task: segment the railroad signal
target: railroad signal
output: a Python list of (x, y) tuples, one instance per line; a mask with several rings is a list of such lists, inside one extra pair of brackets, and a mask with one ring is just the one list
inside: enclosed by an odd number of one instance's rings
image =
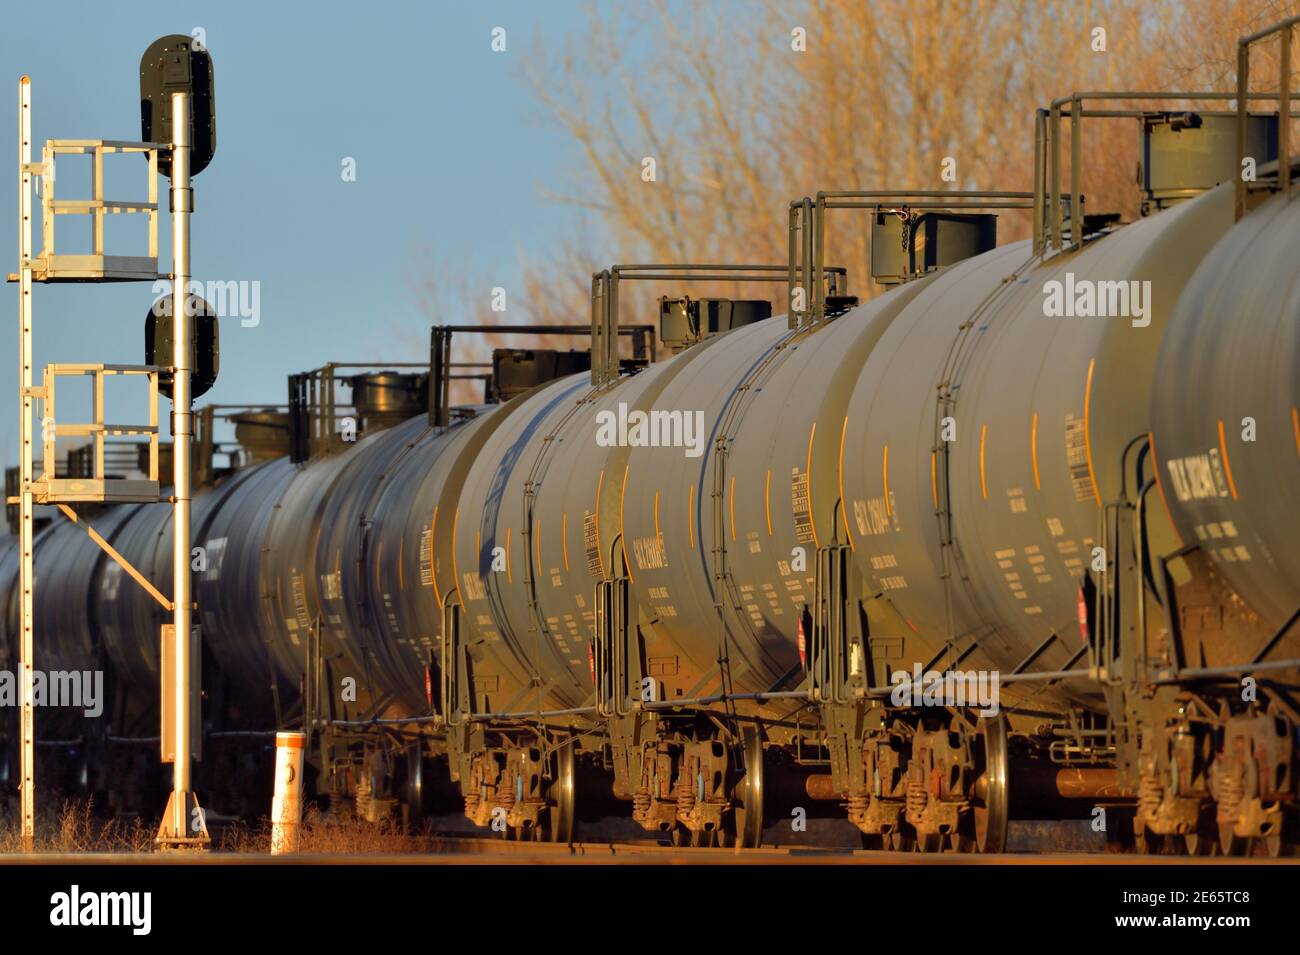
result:
[[(206, 393), (214, 384), (219, 372), (219, 327), (217, 313), (207, 301), (192, 294), (186, 298), (186, 308), (193, 321), (190, 325), (190, 339), (191, 397), (195, 398)], [(168, 294), (155, 301), (147, 313), (145, 327), (145, 364), (170, 367), (172, 363), (173, 345), (172, 296)], [(173, 395), (173, 377), (170, 371), (159, 373), (159, 391), (170, 399)]]
[[(197, 175), (210, 163), (216, 148), (215, 99), (213, 65), (210, 55), (194, 38), (184, 35), (168, 35), (160, 38), (150, 45), (142, 57), (140, 67), (140, 95), (142, 140), (146, 142), (172, 143), (172, 93), (182, 92), (190, 95), (190, 176)], [(160, 151), (158, 158), (159, 173), (171, 178), (171, 155)]]

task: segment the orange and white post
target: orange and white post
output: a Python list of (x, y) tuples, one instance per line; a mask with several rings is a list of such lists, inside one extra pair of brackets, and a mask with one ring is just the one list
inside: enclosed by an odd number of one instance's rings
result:
[(276, 756), (272, 813), (271, 854), (275, 855), (298, 852), (299, 842), (302, 802), (302, 777), (306, 736), (303, 732), (277, 732), (276, 737)]

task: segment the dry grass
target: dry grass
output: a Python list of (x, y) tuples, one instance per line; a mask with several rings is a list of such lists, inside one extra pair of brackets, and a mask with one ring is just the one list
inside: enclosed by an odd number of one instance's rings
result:
[[(362, 855), (429, 852), (439, 850), (439, 840), (427, 829), (413, 833), (392, 820), (373, 824), (354, 817), (324, 813), (315, 807), (309, 807), (304, 813), (300, 835), (300, 854), (339, 854)], [(214, 846), (218, 851), (236, 853), (266, 853), (270, 852), (271, 830), (269, 819), (263, 817), (254, 824), (238, 823), (226, 827), (219, 836), (214, 836)]]
[[(68, 800), (56, 808), (51, 802), (37, 814), (35, 849), (39, 853), (74, 854), (115, 853), (147, 853), (155, 851), (157, 820), (97, 818), (92, 800)], [(372, 824), (351, 816), (338, 816), (309, 807), (303, 817), (300, 840), (300, 853), (365, 855), (432, 852), (439, 851), (440, 842), (427, 828), (413, 833), (394, 821)], [(241, 822), (210, 826), (214, 851), (242, 854), (269, 854), (270, 845), (270, 822), (264, 817), (252, 824)], [(0, 854), (19, 854), (23, 852), (20, 823), (16, 812), (0, 812)]]
[[(156, 828), (140, 819), (102, 819), (96, 817), (92, 800), (68, 800), (57, 808), (49, 801), (37, 812), (35, 851), (43, 853), (134, 853), (152, 851)], [(7, 812), (0, 816), (0, 853), (19, 853), (23, 851), (20, 821), (16, 813)]]

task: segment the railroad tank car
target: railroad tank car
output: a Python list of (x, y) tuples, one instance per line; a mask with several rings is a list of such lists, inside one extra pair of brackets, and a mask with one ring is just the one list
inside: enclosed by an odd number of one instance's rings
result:
[[(1198, 270), (1178, 303), (1178, 315), (1161, 346), (1151, 411), (1161, 493), (1181, 543), (1205, 546), (1216, 570), (1272, 633), (1282, 630), (1300, 608), (1300, 512), (1295, 503), (1300, 476), (1300, 288), (1290, 256), (1300, 225), (1295, 208), (1280, 196), (1268, 201), (1229, 231)], [(1300, 631), (1285, 633), (1290, 658), (1300, 649)], [(1231, 657), (1237, 646), (1207, 647), (1207, 655)]]
[[(906, 659), (930, 658), (942, 648), (933, 638), (976, 642), (979, 666), (1010, 672), (1054, 634), (1058, 638), (1035, 659), (1046, 669), (1063, 669), (1081, 644), (1078, 620), (1079, 588), (1097, 542), (1100, 507), (1120, 494), (1122, 451), (1132, 438), (1147, 434), (1156, 353), (1182, 287), (1232, 219), (1232, 192), (1219, 190), (1119, 230), (1076, 251), (1039, 264), (1024, 241), (957, 265), (937, 276), (884, 335), (862, 369), (846, 427), (844, 496), (855, 557), (883, 595), (931, 641)], [(1055, 318), (1044, 316), (1044, 285), (1070, 273), (1081, 279), (1151, 282), (1150, 323), (1139, 327), (1126, 318)], [(953, 440), (944, 440), (944, 418), (953, 424)]]
[[(572, 838), (581, 803), (615, 797), (642, 827), (680, 841), (755, 844), (791, 805), (846, 815), (872, 847), (997, 851), (1005, 846), (1009, 818), (1043, 812), (1083, 816), (1109, 806), (1141, 848), (1282, 852), (1294, 843), (1296, 791), (1295, 623), (1300, 587), (1294, 482), (1300, 464), (1294, 271), (1286, 266), (1297, 217), (1280, 195), (1236, 218), (1230, 183), (1121, 228), (1077, 226), (1077, 248), (1044, 253), (1028, 241), (1010, 243), (925, 274), (811, 325), (771, 318), (705, 338), (671, 358), (599, 385), (584, 374), (551, 380), (497, 407), (473, 406), (447, 426), (412, 417), (302, 465), (283, 458), (241, 469), (195, 500), (196, 594), (204, 639), (205, 725), (213, 738), (300, 724), (313, 733), (313, 785), (376, 818), (404, 799), (414, 815), (429, 756), (445, 760), (469, 818), (526, 837)], [(39, 667), (108, 668), (135, 703), (119, 707), (115, 731), (138, 734), (157, 691), (159, 608), (70, 525), (54, 525), (37, 539)], [(169, 575), (167, 511), (126, 505), (94, 517), (107, 539), (152, 580)], [(916, 670), (1002, 680), (994, 701), (896, 699)], [(1063, 318), (1043, 306), (1052, 284), (1128, 290), (1129, 314)], [(12, 545), (0, 551), (7, 659), (13, 659), (15, 564)], [(1259, 681), (1259, 696), (1240, 693), (1243, 677)]]
[[(195, 590), (203, 631), (206, 730), (217, 738), (280, 726), (300, 702), (311, 633), (319, 642), (316, 654), (332, 683), (354, 680), (355, 692), (325, 695), (329, 716), (340, 720), (370, 714), (377, 695), (416, 710), (426, 695), (423, 674), (433, 631), (383, 609), (393, 594), (370, 579), (364, 541), (356, 537), (371, 525), (366, 514), (394, 472), (423, 483), (449, 470), (439, 466), (440, 451), (460, 438), (462, 429), (436, 430), (413, 420), (358, 440), (358, 453), (324, 457), (303, 469), (282, 458), (245, 468), (195, 498), (193, 522), (196, 543)], [(156, 740), (160, 642), (138, 636), (159, 633), (165, 612), (72, 524), (64, 521), (43, 530), (35, 540), (35, 562), (41, 577), (36, 606), (37, 669), (106, 672), (111, 720), (84, 723), (77, 714), (55, 708), (41, 710), (41, 737), (73, 740), (80, 753), (83, 727), (96, 727), (100, 747), (106, 734), (134, 747), (125, 758), (135, 764), (138, 746)], [(125, 504), (106, 509), (92, 521), (105, 540), (150, 580), (170, 576), (170, 511)], [(5, 536), (0, 565), (6, 624), (5, 653), (15, 657), (17, 577), (16, 538)], [(98, 792), (120, 771), (121, 760), (104, 759), (99, 780), (87, 780), (82, 787)], [(226, 780), (223, 804), (247, 804), (237, 778)], [(199, 777), (210, 788), (222, 787), (214, 770)], [(399, 620), (417, 635), (408, 640), (399, 631)], [(418, 546), (411, 547), (412, 564), (424, 559)], [(412, 585), (421, 580), (417, 568), (411, 567)], [(393, 575), (401, 591), (402, 570)]]

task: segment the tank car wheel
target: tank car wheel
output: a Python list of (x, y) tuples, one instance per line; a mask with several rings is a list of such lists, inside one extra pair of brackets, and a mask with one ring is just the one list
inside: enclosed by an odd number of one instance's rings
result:
[(720, 832), (716, 829), (691, 832), (691, 839), (690, 843), (691, 847), (710, 848), (718, 847)]
[(576, 760), (574, 744), (570, 741), (558, 748), (553, 755), (554, 776), (549, 791), (550, 806), (547, 811), (547, 824), (546, 841), (569, 844), (575, 841), (577, 826), (576, 801)]
[(915, 851), (923, 853), (938, 853), (942, 851), (946, 838), (945, 834), (934, 832), (936, 833), (928, 833), (918, 834), (914, 844)]
[(1182, 854), (1190, 857), (1207, 856), (1212, 855), (1217, 844), (1217, 837), (1208, 838), (1199, 833), (1191, 832), (1180, 837)]
[(1001, 853), (1006, 847), (1010, 805), (1010, 784), (1007, 722), (1004, 716), (981, 719), (980, 733), (983, 743), (983, 770), (973, 794), (971, 809), (963, 821), (962, 830), (949, 836), (951, 848), (956, 852)]
[(1296, 812), (1294, 806), (1283, 806), (1279, 825), (1270, 829), (1267, 833), (1256, 840), (1258, 847), (1264, 856), (1271, 858), (1281, 858), (1297, 854), (1297, 847), (1295, 843), (1296, 827)]
[(508, 837), (511, 841), (522, 842), (539, 842), (544, 841), (544, 834), (541, 826), (524, 826), (518, 827), (512, 826), (507, 829)]
[(764, 810), (764, 756), (761, 732), (755, 729), (745, 732), (743, 748), (745, 775), (736, 788), (736, 806), (732, 814), (733, 833), (729, 833), (729, 842), (740, 848), (753, 848), (761, 845), (765, 819)]
[(907, 826), (882, 835), (883, 844), (886, 851), (901, 852), (910, 852), (915, 850), (915, 836)]
[(407, 770), (406, 791), (408, 811), (408, 825), (413, 829), (418, 827), (424, 820), (425, 794), (424, 767), (422, 745), (417, 742), (407, 749)]
[(1213, 855), (1218, 847), (1219, 839), (1217, 828), (1211, 815), (1199, 821), (1196, 829), (1181, 836), (1180, 840), (1183, 853), (1189, 856), (1208, 856)]
[(1288, 842), (1286, 832), (1283, 830), (1274, 832), (1258, 840), (1265, 856), (1269, 858), (1280, 858), (1294, 854), (1294, 847)]
[(1296, 813), (1293, 807), (1284, 807), (1280, 825), (1265, 836), (1260, 840), (1265, 855), (1270, 858), (1279, 858), (1296, 855), (1298, 850), (1295, 842), (1296, 830)]
[(915, 840), (910, 833), (902, 829), (898, 829), (887, 833), (873, 834), (862, 833), (861, 836), (863, 848), (875, 851), (898, 852), (910, 852), (915, 851)]
[(700, 831), (693, 831), (678, 823), (670, 833), (669, 841), (672, 846), (685, 848), (714, 847), (718, 844), (718, 830)]
[(1135, 846), (1139, 854), (1150, 855), (1160, 854), (1164, 848), (1165, 838), (1161, 835), (1155, 833), (1144, 825), (1135, 832)]
[(1221, 853), (1225, 856), (1245, 856), (1251, 853), (1253, 839), (1236, 835), (1233, 831), (1234, 827), (1232, 823), (1218, 825), (1218, 842)]

